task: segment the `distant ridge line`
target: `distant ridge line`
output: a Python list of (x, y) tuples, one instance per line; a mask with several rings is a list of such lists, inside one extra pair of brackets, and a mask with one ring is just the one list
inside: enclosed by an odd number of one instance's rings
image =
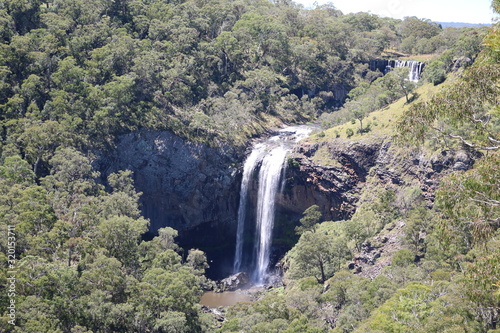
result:
[(492, 26), (492, 23), (476, 23), (456, 22), (440, 22), (436, 21), (434, 22), (439, 24), (444, 28), (451, 27), (455, 28), (474, 27), (479, 27)]

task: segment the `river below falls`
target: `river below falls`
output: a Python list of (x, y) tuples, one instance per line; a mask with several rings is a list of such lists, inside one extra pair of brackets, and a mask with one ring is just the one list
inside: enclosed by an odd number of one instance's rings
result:
[(208, 291), (203, 294), (200, 301), (200, 304), (211, 308), (223, 307), (235, 305), (236, 303), (246, 301), (252, 301), (252, 296), (247, 293), (229, 291), (218, 293), (212, 291)]

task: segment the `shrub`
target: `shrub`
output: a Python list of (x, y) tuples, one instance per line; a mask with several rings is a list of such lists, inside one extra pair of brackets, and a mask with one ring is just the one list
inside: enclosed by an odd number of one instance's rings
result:
[(415, 262), (415, 256), (413, 252), (407, 249), (401, 249), (395, 253), (392, 259), (392, 264), (393, 266), (406, 267), (411, 264)]

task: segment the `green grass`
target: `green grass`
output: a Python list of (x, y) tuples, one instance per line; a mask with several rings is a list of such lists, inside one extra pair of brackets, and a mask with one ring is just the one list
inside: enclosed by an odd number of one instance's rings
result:
[(315, 153), (312, 159), (316, 164), (328, 167), (336, 167), (340, 168), (342, 166), (340, 162), (336, 160), (332, 159), (331, 160), (330, 153), (328, 147), (329, 146), (324, 145), (319, 148)]
[[(417, 101), (425, 100), (438, 91), (444, 85), (436, 86), (429, 84), (424, 84), (416, 89), (416, 97), (413, 102), (406, 103), (406, 98), (404, 97), (381, 109), (373, 112), (363, 119), (363, 129), (370, 125), (370, 130), (364, 133), (359, 133), (360, 125), (358, 119), (354, 124), (351, 122), (345, 123), (323, 131), (324, 136), (316, 134), (305, 139), (310, 142), (330, 142), (336, 139), (347, 139), (353, 141), (359, 141), (376, 137), (383, 137), (392, 136), (395, 132), (395, 126), (398, 120), (402, 115), (411, 105)], [(350, 137), (347, 136), (350, 130), (355, 134)]]
[(422, 62), (428, 62), (434, 58), (438, 56), (438, 54), (421, 54), (417, 55), (410, 55), (399, 58), (399, 60), (414, 60)]

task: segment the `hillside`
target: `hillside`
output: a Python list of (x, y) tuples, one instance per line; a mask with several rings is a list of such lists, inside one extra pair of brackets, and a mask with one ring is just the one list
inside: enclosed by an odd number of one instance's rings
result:
[[(316, 134), (307, 139), (308, 142), (331, 142), (338, 138), (350, 139), (352, 141), (374, 141), (381, 138), (392, 136), (396, 131), (397, 120), (411, 107), (411, 103), (407, 103), (405, 98), (402, 97), (381, 109), (372, 112), (362, 119), (362, 122), (367, 129), (366, 131), (360, 132), (360, 124), (359, 120), (352, 122), (342, 124), (325, 130), (320, 134)], [(412, 94), (418, 97), (414, 100), (421, 101), (425, 101), (442, 88), (442, 86), (435, 86), (430, 83), (428, 83), (416, 88)]]

